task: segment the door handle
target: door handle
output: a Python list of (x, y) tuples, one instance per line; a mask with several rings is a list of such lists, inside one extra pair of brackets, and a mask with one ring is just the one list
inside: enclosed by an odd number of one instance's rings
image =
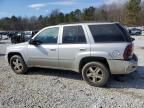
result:
[(86, 51), (86, 48), (80, 48), (80, 51)]
[(54, 48), (52, 49), (49, 50), (51, 51), (56, 51), (56, 49)]

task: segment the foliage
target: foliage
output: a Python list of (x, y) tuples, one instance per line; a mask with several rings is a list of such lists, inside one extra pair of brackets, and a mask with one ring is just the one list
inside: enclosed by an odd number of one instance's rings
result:
[(14, 31), (31, 30), (38, 30), (46, 26), (59, 24), (62, 23), (80, 22), (85, 21), (95, 21), (99, 22), (106, 21), (111, 21), (120, 22), (129, 26), (130, 25), (134, 25), (132, 26), (139, 25), (143, 25), (144, 27), (144, 19), (143, 21), (144, 15), (144, 3), (141, 3), (141, 7), (140, 4), (141, 0), (128, 0), (130, 1), (123, 5), (115, 4), (103, 5), (99, 7), (94, 7), (92, 6), (88, 8), (82, 9), (84, 10), (77, 9), (68, 13), (65, 14), (61, 12), (57, 9), (53, 10), (49, 15), (45, 16), (40, 15), (39, 17), (32, 16), (31, 18), (17, 17), (16, 16), (1, 18), (0, 21), (0, 30), (10, 30)]
[(137, 25), (138, 22), (140, 17), (139, 14), (140, 16), (139, 12), (140, 14), (141, 7), (140, 6), (141, 0), (129, 0), (128, 4), (127, 5), (127, 24), (132, 25)]

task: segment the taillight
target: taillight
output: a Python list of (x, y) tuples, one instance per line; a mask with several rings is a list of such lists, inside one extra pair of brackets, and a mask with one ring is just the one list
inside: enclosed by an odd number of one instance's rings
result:
[(124, 60), (128, 60), (132, 54), (133, 52), (133, 44), (129, 44), (125, 49), (124, 54), (123, 53)]

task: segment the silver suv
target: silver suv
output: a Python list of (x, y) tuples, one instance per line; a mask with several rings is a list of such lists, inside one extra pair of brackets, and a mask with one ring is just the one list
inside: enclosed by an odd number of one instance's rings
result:
[(107, 82), (111, 74), (127, 74), (132, 72), (136, 70), (138, 61), (136, 56), (133, 52), (133, 39), (129, 35), (126, 29), (118, 23), (78, 23), (74, 24), (65, 24), (47, 27), (38, 32), (29, 42), (8, 46), (6, 56), (7, 60), (11, 67), (14, 72), (18, 74), (26, 73), (28, 68), (32, 67), (36, 67), (51, 68), (58, 69), (69, 70), (81, 73), (84, 80), (89, 84), (93, 86), (104, 86)]

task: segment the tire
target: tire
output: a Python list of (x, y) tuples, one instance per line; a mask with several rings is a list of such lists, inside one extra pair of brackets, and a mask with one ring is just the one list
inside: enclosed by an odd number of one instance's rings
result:
[(89, 85), (97, 87), (101, 87), (105, 85), (106, 85), (107, 81), (108, 82), (110, 75), (110, 73), (107, 67), (101, 63), (99, 62), (90, 62), (86, 64), (82, 69), (82, 76), (83, 78)]
[(22, 57), (18, 55), (15, 55), (11, 57), (10, 60), (10, 65), (13, 71), (17, 74), (22, 74), (26, 73), (28, 68), (27, 67)]

